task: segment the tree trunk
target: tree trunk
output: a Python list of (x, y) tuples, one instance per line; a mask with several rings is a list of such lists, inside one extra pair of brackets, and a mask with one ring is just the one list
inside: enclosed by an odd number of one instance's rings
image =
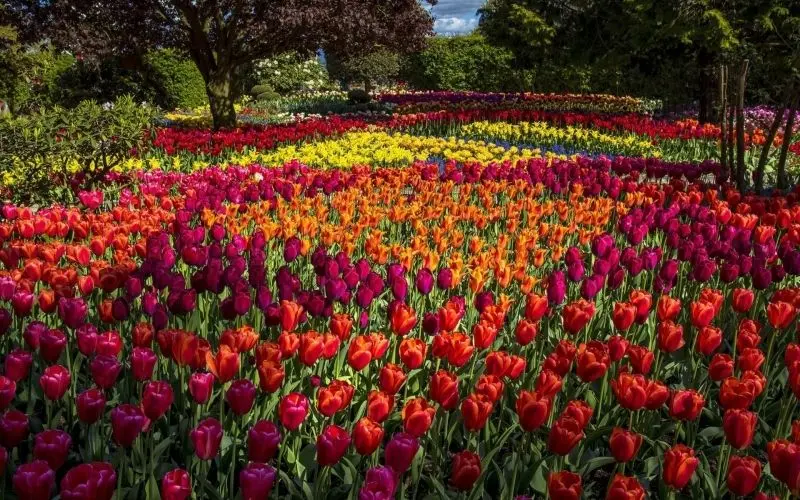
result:
[(236, 113), (234, 107), (233, 82), (233, 71), (230, 69), (221, 69), (210, 74), (206, 84), (206, 90), (209, 101), (214, 130), (218, 130), (224, 128), (234, 128), (236, 125)]
[(785, 189), (787, 186), (785, 168), (789, 149), (792, 140), (796, 114), (798, 109), (798, 100), (800, 97), (796, 95), (793, 100), (789, 110), (789, 115), (784, 132), (783, 142), (781, 147), (777, 170), (777, 181), (778, 189)]
[(778, 131), (783, 120), (786, 108), (784, 104), (777, 112), (771, 125), (766, 139), (761, 151), (758, 164), (755, 175), (754, 184), (756, 193), (759, 194), (763, 189), (763, 182), (764, 172), (771, 148)]
[(739, 190), (743, 191), (746, 185), (745, 150), (744, 115), (744, 96), (747, 72), (749, 61), (745, 60), (742, 65), (742, 68), (739, 76), (737, 97), (736, 114), (736, 155), (737, 185)]

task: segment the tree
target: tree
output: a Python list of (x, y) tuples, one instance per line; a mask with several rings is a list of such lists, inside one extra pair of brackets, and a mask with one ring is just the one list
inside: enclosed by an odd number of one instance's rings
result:
[(49, 0), (6, 0), (7, 8), (3, 14), (28, 39), (47, 37), (60, 47), (68, 48), (85, 59), (93, 59), (133, 52), (139, 55), (151, 48), (174, 47), (185, 50), (192, 58), (204, 79), (215, 128), (235, 126), (234, 104), (238, 81), (246, 68), (254, 61), (292, 50), (309, 52), (320, 49), (347, 56), (367, 53), (379, 46), (404, 52), (421, 49), (432, 30), (433, 21), (429, 12), (416, 0)]
[(347, 86), (354, 82), (363, 82), (366, 91), (371, 92), (373, 83), (386, 84), (394, 80), (400, 72), (400, 58), (397, 53), (381, 47), (371, 52), (363, 55), (341, 57), (334, 54), (326, 54), (326, 62), (328, 71), (332, 78), (342, 81)]

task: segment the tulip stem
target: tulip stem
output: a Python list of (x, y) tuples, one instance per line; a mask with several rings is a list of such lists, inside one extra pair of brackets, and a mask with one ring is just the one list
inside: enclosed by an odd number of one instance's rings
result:
[(236, 460), (237, 442), (237, 428), (235, 420), (232, 419), (231, 423), (232, 445), (232, 453), (230, 469), (230, 485), (229, 498), (233, 498), (234, 494), (235, 480)]

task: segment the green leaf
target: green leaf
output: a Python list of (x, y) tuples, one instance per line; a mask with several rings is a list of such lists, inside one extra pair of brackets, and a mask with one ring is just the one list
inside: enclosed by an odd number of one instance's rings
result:
[(583, 476), (597, 469), (616, 462), (613, 457), (597, 457), (587, 461), (586, 465), (581, 469), (580, 475)]
[(438, 493), (438, 497), (445, 499), (450, 497), (446, 490), (444, 486), (432, 475), (427, 476), (429, 482), (433, 488)]

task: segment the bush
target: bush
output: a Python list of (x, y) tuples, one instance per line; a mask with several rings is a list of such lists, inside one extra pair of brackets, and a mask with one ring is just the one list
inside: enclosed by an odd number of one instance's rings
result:
[(50, 107), (61, 102), (69, 88), (61, 83), (62, 77), (74, 67), (76, 61), (72, 55), (59, 53), (45, 44), (30, 47), (14, 44), (0, 51), (0, 65), (3, 69), (0, 73), (0, 97), (8, 100), (10, 110), (14, 113), (26, 113), (42, 107)]
[(269, 101), (274, 100), (279, 98), (280, 96), (272, 87), (271, 85), (265, 84), (254, 85), (250, 92), (251, 96), (258, 101)]
[(149, 83), (156, 92), (156, 103), (166, 109), (194, 109), (208, 104), (204, 80), (195, 63), (179, 51), (172, 49), (160, 49), (149, 52), (144, 58), (144, 69)]
[(371, 53), (359, 57), (339, 58), (331, 54), (327, 59), (328, 70), (332, 78), (338, 79), (348, 85), (355, 82), (364, 83), (367, 91), (375, 84), (383, 85), (393, 82), (398, 76), (400, 69), (400, 58), (398, 54), (385, 49), (379, 49)]
[(286, 53), (275, 57), (259, 61), (254, 64), (253, 77), (258, 84), (270, 85), (276, 92), (282, 95), (306, 91), (325, 90), (334, 87), (329, 79), (327, 71), (317, 58), (305, 59), (294, 53)]
[(371, 97), (369, 93), (365, 90), (361, 89), (351, 89), (348, 93), (348, 100), (350, 104), (366, 104), (371, 101)]
[(128, 95), (109, 105), (101, 105), (93, 101), (84, 101), (72, 110), (54, 107), (33, 114), (0, 121), (0, 184), (14, 200), (29, 202), (38, 200), (69, 199), (69, 193), (65, 185), (93, 184), (130, 157), (131, 152), (146, 146), (146, 132), (155, 116), (152, 108), (139, 105)]
[(492, 46), (481, 35), (467, 35), (469, 36), (437, 37), (429, 40), (427, 49), (418, 54), (412, 55), (404, 62), (401, 76), (415, 88), (429, 90), (456, 90), (501, 91), (526, 90), (530, 85), (530, 74), (515, 69), (512, 53), (505, 49)]

